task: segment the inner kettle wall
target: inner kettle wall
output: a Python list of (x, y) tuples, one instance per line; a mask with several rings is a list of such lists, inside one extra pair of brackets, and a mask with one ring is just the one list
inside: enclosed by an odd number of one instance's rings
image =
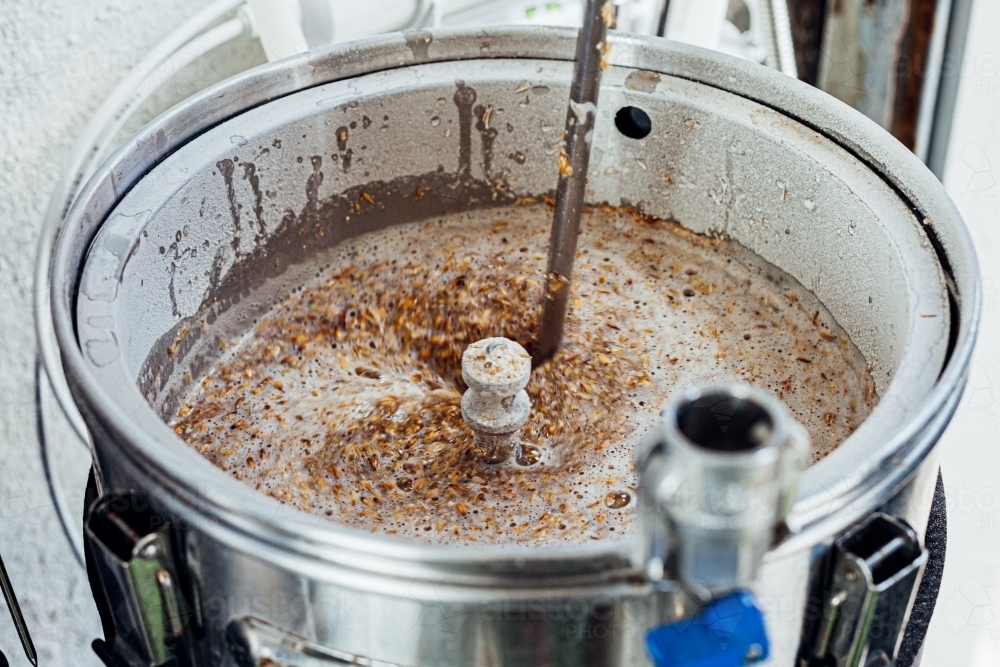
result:
[[(112, 295), (95, 264), (101, 265), (100, 253), (92, 253), (82, 291), (81, 336), (93, 350), (110, 334), (116, 338), (134, 377), (145, 362), (157, 379), (147, 385), (149, 398), (172, 370), (173, 360), (189, 354), (196, 371), (217, 347), (217, 339), (199, 341), (199, 328), (177, 323), (200, 313), (210, 321), (236, 301), (243, 300), (212, 332), (236, 332), (307, 274), (301, 262), (348, 236), (464, 206), (497, 204), (546, 192), (553, 181), (569, 64), (514, 60), (499, 67), (492, 61), (461, 69), (466, 81), (456, 81), (455, 64), (447, 63), (384, 72), (308, 90), (237, 117), (183, 147), (138, 184), (113, 213), (101, 236), (127, 245), (130, 234), (138, 238), (123, 261), (117, 252), (104, 264), (121, 282)], [(885, 229), (886, 222), (905, 225), (910, 213), (882, 182), (825, 139), (769, 109), (700, 84), (612, 67), (605, 76), (589, 199), (634, 205), (647, 214), (676, 219), (698, 232), (725, 232), (796, 276), (824, 302), (869, 360), (880, 392), (885, 389), (905, 342), (912, 303), (898, 295), (912, 295), (897, 244)], [(653, 133), (644, 140), (628, 139), (613, 127), (614, 112), (628, 103), (642, 107), (653, 119)]]

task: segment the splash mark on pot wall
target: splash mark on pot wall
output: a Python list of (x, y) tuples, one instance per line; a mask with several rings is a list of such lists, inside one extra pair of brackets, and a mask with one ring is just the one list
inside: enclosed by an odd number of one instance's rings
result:
[(227, 254), (225, 245), (220, 245), (217, 249), (210, 271), (209, 285), (214, 285), (219, 284), (223, 276), (224, 269), (226, 262), (226, 258)]
[(628, 75), (625, 80), (625, 87), (632, 90), (649, 93), (655, 92), (657, 86), (661, 80), (659, 73), (641, 70), (635, 70)]
[(477, 105), (474, 112), (476, 119), (476, 129), (480, 133), (484, 171), (485, 174), (488, 178), (492, 171), (493, 153), (494, 142), (498, 134), (498, 130), (489, 124), (494, 110), (492, 106)]
[(231, 243), (234, 251), (238, 256), (241, 230), (241, 218), (239, 210), (240, 206), (238, 202), (233, 182), (233, 175), (235, 168), (233, 160), (227, 158), (217, 162), (216, 165), (225, 183), (231, 216), (234, 224), (235, 232)]
[(181, 313), (179, 309), (175, 284), (177, 272), (177, 262), (171, 262), (169, 270), (170, 278), (168, 285), (168, 289), (169, 299), (171, 304), (172, 314), (175, 320), (181, 317)]
[(308, 178), (306, 185), (306, 194), (307, 200), (301, 215), (308, 223), (317, 219), (319, 204), (318, 194), (319, 188), (323, 181), (324, 176), (321, 170), (322, 164), (322, 157), (318, 155), (311, 157), (311, 163), (313, 168), (313, 172)]
[(258, 227), (258, 231), (254, 241), (258, 241), (266, 236), (266, 226), (263, 217), (263, 195), (260, 188), (259, 177), (256, 173), (256, 164), (249, 162), (244, 162), (244, 180), (248, 181), (254, 195), (254, 204), (253, 211)]
[[(176, 280), (178, 271), (187, 257), (197, 257), (197, 248), (188, 246), (182, 249), (181, 244), (184, 238), (188, 236), (189, 228), (186, 224), (182, 229), (176, 231), (175, 239), (168, 248), (160, 246), (160, 254), (166, 254), (168, 250), (172, 253), (172, 259), (169, 270), (170, 276), (168, 287), (168, 292), (172, 310), (172, 314), (175, 319), (180, 319), (182, 315), (177, 297)], [(238, 227), (235, 236), (237, 245), (239, 234)], [(241, 205), (237, 202), (235, 206), (237, 213)], [(232, 211), (234, 199), (230, 199), (230, 206)]]
[(429, 48), (433, 40), (432, 34), (426, 30), (420, 30), (418, 31), (410, 31), (404, 32), (404, 38), (407, 46), (412, 53), (415, 61), (420, 62), (429, 59)]
[[(336, 131), (336, 138), (339, 154), (339, 159), (341, 160), (343, 172), (346, 173), (350, 172), (353, 156), (353, 149), (347, 147), (349, 135), (349, 130), (347, 126), (340, 126)], [(333, 156), (335, 160), (338, 159), (338, 156)]]
[(477, 97), (476, 91), (459, 79), (456, 83), (457, 89), (453, 97), (454, 102), (458, 108), (460, 132), (459, 143), (459, 174), (466, 176), (471, 176), (471, 140), (473, 105)]

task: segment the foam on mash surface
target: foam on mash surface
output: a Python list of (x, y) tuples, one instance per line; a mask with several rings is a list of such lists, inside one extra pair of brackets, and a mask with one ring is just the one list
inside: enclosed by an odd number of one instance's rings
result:
[(171, 424), (182, 438), (220, 468), (281, 501), (348, 526), (440, 543), (548, 544), (619, 538), (630, 530), (635, 504), (634, 447), (655, 423), (664, 398), (691, 381), (736, 377), (771, 390), (811, 434), (816, 461), (834, 448), (866, 418), (877, 399), (862, 357), (816, 299), (793, 281), (768, 279), (780, 274), (722, 240), (700, 237), (674, 224), (608, 208), (585, 214), (563, 347), (549, 363), (533, 370), (527, 389), (533, 410), (521, 433), (522, 455), (496, 467), (474, 461), (472, 433), (461, 417), (461, 354), (471, 342), (498, 335), (529, 345), (541, 308), (550, 218), (547, 206), (529, 206), (461, 214), (368, 234), (338, 245), (319, 279), (288, 296), (241, 339), (232, 343), (204, 378), (191, 386)]

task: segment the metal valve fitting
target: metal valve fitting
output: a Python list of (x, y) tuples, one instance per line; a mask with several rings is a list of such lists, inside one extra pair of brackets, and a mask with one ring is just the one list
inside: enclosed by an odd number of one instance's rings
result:
[(809, 436), (779, 401), (763, 391), (742, 383), (694, 385), (672, 398), (663, 411), (659, 433), (638, 452), (639, 490), (639, 563), (652, 581), (674, 580), (703, 602), (728, 591), (746, 588), (755, 577), (764, 555), (783, 529), (785, 517), (795, 497), (797, 479), (809, 450)]

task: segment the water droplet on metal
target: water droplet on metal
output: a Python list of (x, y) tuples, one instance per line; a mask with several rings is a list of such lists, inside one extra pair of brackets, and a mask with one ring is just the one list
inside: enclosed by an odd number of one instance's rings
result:
[(607, 507), (613, 509), (619, 509), (623, 508), (629, 504), (631, 500), (631, 496), (628, 492), (622, 491), (612, 491), (605, 495), (604, 503)]

